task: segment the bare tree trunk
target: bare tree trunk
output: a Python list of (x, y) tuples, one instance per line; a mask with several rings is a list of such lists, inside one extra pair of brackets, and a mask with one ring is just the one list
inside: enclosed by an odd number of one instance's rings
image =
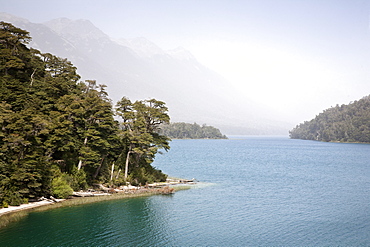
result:
[(126, 160), (125, 169), (124, 179), (127, 180), (128, 175), (128, 171), (129, 159), (130, 153), (132, 153), (132, 151), (129, 151), (127, 154)]
[(121, 171), (121, 169), (119, 169), (118, 174), (117, 172), (116, 179), (120, 178), (119, 177), (119, 175)]
[[(80, 170), (82, 166), (82, 161), (80, 158), (78, 165), (78, 170)], [(86, 137), (85, 136), (84, 145), (85, 146), (86, 146), (88, 138)]]
[(115, 165), (113, 161), (111, 172), (111, 176), (110, 180), (112, 181), (114, 172), (114, 167)]
[(80, 158), (78, 165), (78, 170), (80, 170), (82, 166), (82, 160)]
[(36, 69), (34, 69), (32, 74), (31, 75), (31, 79), (30, 86), (33, 86), (34, 79), (34, 75), (36, 71)]

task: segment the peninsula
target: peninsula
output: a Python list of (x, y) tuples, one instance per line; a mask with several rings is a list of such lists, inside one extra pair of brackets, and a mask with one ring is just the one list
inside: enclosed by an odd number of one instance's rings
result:
[(193, 124), (181, 122), (174, 122), (176, 123), (164, 124), (161, 127), (161, 133), (166, 136), (170, 137), (172, 139), (227, 139), (227, 137), (221, 133), (221, 131), (215, 127), (206, 125), (207, 124), (200, 125), (196, 123)]

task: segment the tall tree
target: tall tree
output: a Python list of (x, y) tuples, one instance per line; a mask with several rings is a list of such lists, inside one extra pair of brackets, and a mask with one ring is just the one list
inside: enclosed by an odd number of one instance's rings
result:
[(129, 168), (129, 162), (133, 163), (134, 166), (139, 167), (141, 161), (149, 165), (152, 162), (159, 149), (169, 150), (169, 143), (170, 139), (167, 137), (159, 134), (159, 126), (164, 123), (169, 123), (170, 118), (167, 113), (168, 109), (164, 102), (153, 99), (141, 101), (137, 101), (133, 103), (128, 99), (124, 97), (116, 104), (116, 114), (122, 118), (121, 128), (122, 128), (121, 136), (126, 144), (125, 149), (121, 151), (124, 152), (126, 157), (125, 162), (125, 172), (124, 179), (127, 180)]
[(98, 85), (93, 79), (81, 83), (76, 67), (66, 59), (60, 58), (48, 53), (44, 54), (35, 49), (29, 49), (26, 45), (30, 39), (28, 32), (15, 27), (11, 24), (0, 22), (0, 206), (9, 204), (16, 205), (22, 203), (24, 199), (51, 195), (68, 196), (73, 189), (79, 189), (98, 181), (103, 183), (113, 179), (114, 168), (111, 173), (109, 168), (113, 162), (117, 162), (122, 170), (122, 160), (129, 162), (145, 173), (146, 178), (161, 180), (165, 176), (150, 165), (159, 148), (169, 149), (169, 139), (158, 134), (158, 125), (170, 121), (163, 101), (152, 100), (132, 102), (124, 98), (118, 103), (117, 112), (123, 120), (120, 131), (118, 121), (114, 120), (113, 106), (103, 85)]
[(28, 32), (12, 25), (12, 24), (1, 21), (0, 24), (0, 71), (5, 75), (11, 75), (15, 77), (20, 77), (18, 75), (28, 71), (19, 70), (26, 67), (26, 60), (29, 58), (28, 53), (28, 49), (25, 44), (29, 43), (31, 39)]
[(0, 190), (0, 194), (8, 198), (9, 202), (13, 204), (19, 204), (23, 197), (32, 197), (37, 196), (44, 191), (48, 191), (48, 180), (50, 179), (49, 164), (49, 159), (45, 154), (45, 150), (43, 143), (48, 133), (48, 122), (44, 113), (40, 111), (43, 101), (41, 95), (34, 92), (39, 91), (30, 85), (31, 78), (35, 76), (35, 69), (42, 67), (42, 61), (31, 52), (25, 45), (30, 39), (28, 32), (15, 27), (8, 23), (0, 22), (0, 99), (1, 105), (0, 109), (1, 121), (1, 138), (0, 142), (2, 155), (0, 157), (1, 175), (6, 183), (2, 183)]
[(89, 174), (93, 174), (93, 178), (96, 178), (104, 162), (107, 162), (113, 158), (114, 146), (119, 143), (117, 135), (118, 127), (118, 123), (114, 120), (111, 102), (107, 95), (104, 84), (97, 86), (95, 80), (88, 80), (84, 92), (83, 104), (84, 108), (84, 128), (82, 133), (83, 143), (80, 152), (80, 160), (78, 164), (78, 170), (84, 165), (86, 170), (89, 170)]

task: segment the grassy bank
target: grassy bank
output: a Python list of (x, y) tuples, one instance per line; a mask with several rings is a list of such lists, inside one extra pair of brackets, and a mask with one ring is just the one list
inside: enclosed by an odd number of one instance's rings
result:
[[(156, 195), (162, 195), (161, 190), (155, 189), (144, 189), (126, 193), (118, 193), (107, 196), (80, 197), (76, 198), (69, 199), (58, 203), (49, 204), (34, 208), (27, 208), (23, 210), (8, 213), (0, 216), (0, 228), (6, 227), (9, 223), (17, 221), (28, 215), (31, 212), (39, 212), (57, 208), (64, 207), (70, 207), (97, 202), (111, 200), (127, 199), (129, 198), (142, 197)], [(186, 190), (192, 187), (189, 185), (178, 185), (173, 187), (174, 191)]]

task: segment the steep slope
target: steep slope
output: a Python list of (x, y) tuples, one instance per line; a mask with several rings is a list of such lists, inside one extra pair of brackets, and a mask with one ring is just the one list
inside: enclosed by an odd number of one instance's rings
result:
[(34, 39), (30, 45), (44, 52), (49, 52), (61, 57), (66, 57), (77, 67), (82, 79), (96, 79), (99, 84), (106, 84), (111, 98), (116, 101), (123, 96), (127, 96), (132, 99), (156, 98), (165, 101), (169, 108), (172, 121), (207, 123), (221, 128), (224, 133), (231, 134), (286, 134), (289, 128), (287, 124), (273, 120), (272, 113), (244, 97), (230, 87), (227, 81), (219, 75), (201, 64), (187, 51), (181, 48), (171, 51), (165, 51), (144, 38), (114, 41), (91, 23), (86, 20), (71, 20), (63, 18), (49, 21), (43, 24), (35, 24), (23, 19), (2, 13), (0, 18), (29, 31)]

